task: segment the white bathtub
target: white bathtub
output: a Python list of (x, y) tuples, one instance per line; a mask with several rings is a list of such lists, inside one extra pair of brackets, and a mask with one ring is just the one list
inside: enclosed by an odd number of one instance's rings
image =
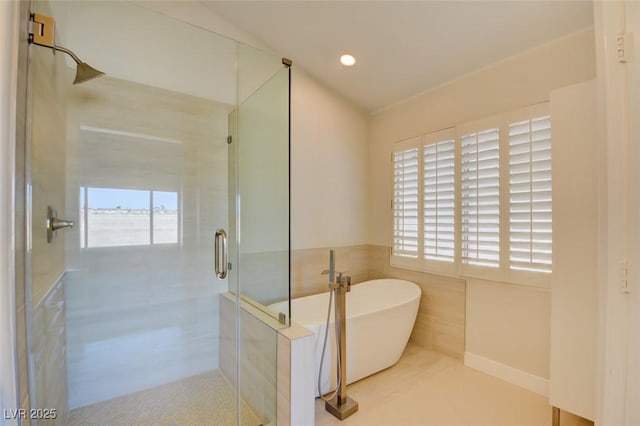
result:
[[(380, 279), (365, 282), (352, 286), (351, 292), (347, 293), (347, 384), (351, 383), (394, 365), (402, 354), (412, 331), (417, 314), (421, 293), (420, 288), (414, 283), (408, 281), (393, 279)], [(291, 317), (293, 321), (306, 327), (314, 333), (315, 345), (315, 377), (317, 381), (324, 336), (329, 296), (327, 292), (321, 294), (293, 299)], [(336, 357), (334, 315), (332, 309), (329, 339), (324, 361), (321, 390), (324, 394), (335, 389)], [(285, 302), (270, 305), (277, 312), (283, 310)], [(317, 382), (314, 389), (318, 397)]]

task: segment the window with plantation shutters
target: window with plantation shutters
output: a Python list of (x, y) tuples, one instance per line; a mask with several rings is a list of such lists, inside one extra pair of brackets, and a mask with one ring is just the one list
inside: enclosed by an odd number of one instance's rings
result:
[(455, 258), (455, 158), (455, 139), (451, 139), (423, 145), (423, 217), (424, 259), (450, 262), (454, 262)]
[(390, 262), (392, 266), (434, 273), (525, 285), (549, 286), (552, 269), (552, 225), (551, 122), (549, 103), (545, 102), (394, 143), (392, 156), (393, 170), (393, 242)]
[(461, 138), (461, 221), (462, 263), (471, 265), (498, 268), (500, 264), (500, 217), (499, 134), (499, 128), (492, 128), (464, 134)]
[(510, 269), (543, 272), (551, 272), (552, 260), (552, 196), (551, 153), (551, 119), (549, 115), (511, 123), (509, 127), (509, 224), (510, 231), (509, 248)]
[(394, 180), (393, 193), (393, 218), (394, 222), (393, 233), (393, 255), (403, 257), (418, 258), (418, 240), (419, 232), (418, 227), (419, 211), (419, 150), (417, 147), (393, 153)]

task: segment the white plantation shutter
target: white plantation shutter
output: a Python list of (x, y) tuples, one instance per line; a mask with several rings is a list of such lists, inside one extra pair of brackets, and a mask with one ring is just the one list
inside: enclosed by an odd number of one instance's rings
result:
[(492, 128), (480, 131), (464, 134), (461, 139), (461, 181), (462, 263), (465, 264), (498, 268), (500, 264), (500, 213), (499, 168), (499, 128)]
[(455, 229), (455, 140), (451, 139), (424, 145), (423, 150), (423, 215), (424, 259), (435, 260), (450, 262), (454, 262)]
[(510, 230), (509, 253), (511, 269), (545, 272), (551, 272), (552, 258), (552, 193), (551, 170), (551, 117), (543, 116), (509, 124), (509, 192)]
[(393, 238), (391, 264), (402, 268), (536, 286), (547, 286), (552, 268), (552, 218), (551, 121), (548, 102), (535, 105), (394, 143), (392, 157), (394, 173), (393, 202)]
[(419, 192), (419, 148), (414, 148), (393, 153), (394, 182), (393, 215), (394, 219), (393, 236), (393, 255), (403, 257), (418, 258), (418, 226)]

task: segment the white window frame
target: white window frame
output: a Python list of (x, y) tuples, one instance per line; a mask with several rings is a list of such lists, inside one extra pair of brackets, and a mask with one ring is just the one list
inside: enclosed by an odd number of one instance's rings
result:
[[(549, 288), (553, 272), (550, 273), (511, 269), (510, 264), (510, 191), (509, 168), (509, 125), (515, 122), (550, 115), (550, 106), (549, 101), (504, 113), (468, 122), (453, 127), (394, 143), (391, 156), (391, 167), (393, 176), (393, 157), (395, 153), (415, 148), (419, 149), (418, 186), (419, 201), (418, 222), (418, 258), (410, 258), (393, 255), (393, 200), (392, 203), (391, 246), (390, 260), (391, 266), (405, 269), (450, 276), (479, 279), (545, 288)], [(495, 268), (462, 263), (462, 199), (461, 158), (462, 136), (469, 133), (479, 132), (493, 128), (499, 129), (499, 190), (500, 204), (499, 208), (500, 222), (499, 228), (500, 266)], [(423, 188), (424, 178), (424, 146), (452, 138), (455, 139), (455, 233), (454, 262), (439, 261), (424, 258), (424, 192)]]
[[(80, 237), (80, 242), (79, 246), (81, 250), (85, 250), (94, 251), (98, 250), (125, 249), (154, 246), (159, 247), (165, 246), (170, 247), (181, 244), (182, 238), (182, 194), (179, 190), (163, 189), (133, 188), (123, 187), (111, 188), (100, 186), (92, 186), (87, 184), (80, 187), (80, 192), (84, 193), (82, 198), (85, 203), (79, 203), (79, 215), (83, 217), (83, 226), (78, 225)], [(89, 246), (88, 244), (90, 231), (88, 217), (88, 196), (89, 190), (94, 188), (101, 189), (127, 190), (148, 192), (149, 206), (149, 242), (142, 244), (111, 245), (107, 246)], [(169, 192), (177, 194), (177, 237), (175, 242), (158, 242), (154, 241), (154, 215), (154, 199), (153, 194), (156, 192)]]

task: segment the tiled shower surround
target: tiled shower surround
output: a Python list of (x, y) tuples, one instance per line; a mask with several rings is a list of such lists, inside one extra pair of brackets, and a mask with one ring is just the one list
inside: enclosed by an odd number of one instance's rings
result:
[(69, 373), (69, 405), (72, 409), (161, 385), (218, 368), (218, 297), (227, 287), (227, 283), (216, 279), (212, 268), (213, 238), (216, 228), (227, 223), (227, 143), (229, 106), (203, 99), (109, 77), (104, 77), (86, 85), (69, 87), (67, 95), (67, 145), (66, 216), (81, 224), (83, 188), (118, 191), (134, 189), (148, 196), (151, 191), (176, 194), (178, 202), (178, 230), (174, 241), (159, 241), (155, 237), (158, 220), (146, 227), (153, 230), (155, 243), (132, 244), (122, 238), (127, 229), (112, 228), (101, 246), (92, 245), (92, 222), (89, 216), (88, 240), (82, 225), (65, 232), (67, 276), (66, 292), (67, 326), (67, 366)]

